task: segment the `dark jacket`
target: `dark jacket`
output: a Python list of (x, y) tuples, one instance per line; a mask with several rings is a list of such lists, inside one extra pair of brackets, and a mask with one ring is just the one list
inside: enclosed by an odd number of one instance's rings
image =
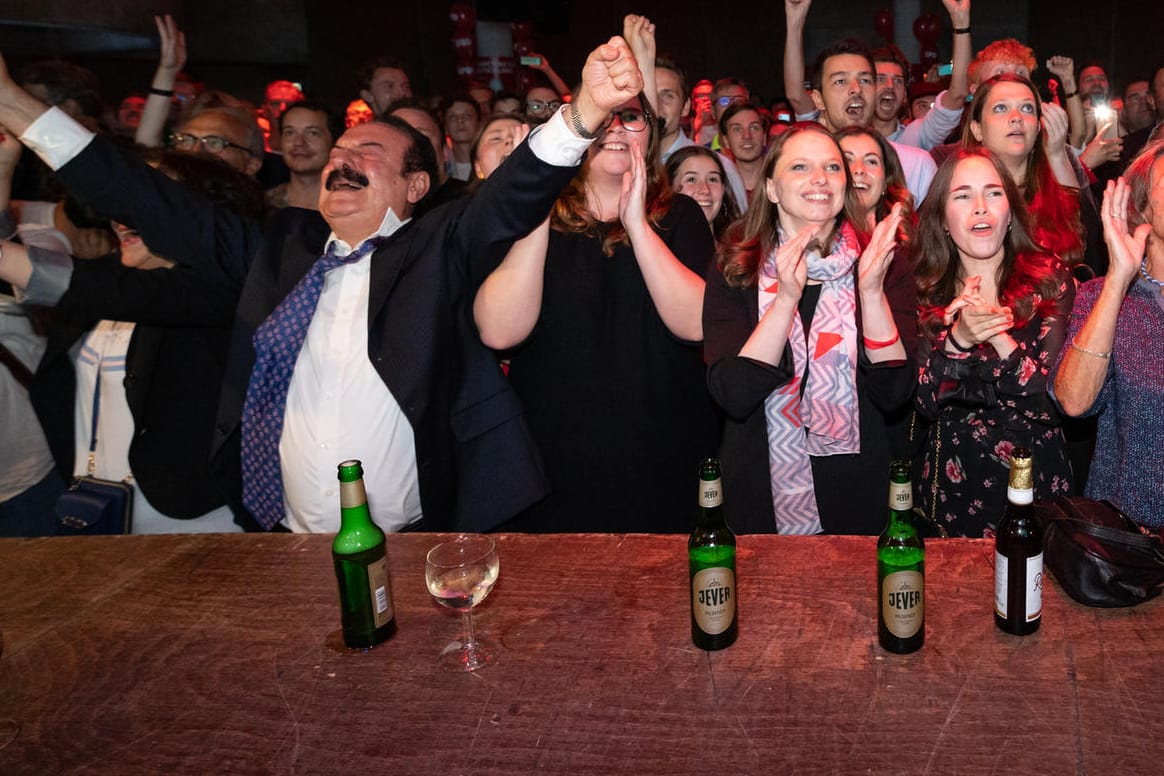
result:
[[(578, 168), (553, 166), (540, 161), (523, 143), (472, 198), (454, 201), (399, 229), (373, 253), (369, 305), (369, 359), (413, 427), (425, 530), (487, 530), (545, 495), (548, 486), (518, 402), (491, 353), (480, 342), (470, 317), (473, 292), (504, 254), (497, 246), (525, 235), (541, 221)], [(246, 387), (254, 361), (253, 333), (318, 258), (327, 229), (315, 212), (289, 209), (275, 217), (256, 255), (234, 227), (239, 219), (166, 179), (99, 138), (60, 170), (62, 180), (94, 202), (100, 202), (115, 220), (138, 227), (147, 243), (163, 254), (228, 283), (243, 282), (211, 452), (212, 466), (233, 506), (241, 506), (240, 422)], [(146, 222), (178, 224), (154, 237), (146, 232)]]

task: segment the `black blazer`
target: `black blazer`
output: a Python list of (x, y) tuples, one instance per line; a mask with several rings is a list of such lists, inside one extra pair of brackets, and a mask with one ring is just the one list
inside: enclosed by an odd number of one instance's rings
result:
[(128, 459), (137, 485), (156, 508), (174, 518), (194, 518), (225, 503), (209, 471), (209, 452), (218, 394), (225, 368), (231, 321), (238, 296), (238, 289), (209, 281), (184, 267), (146, 271), (127, 269), (115, 255), (100, 260), (76, 262), (70, 287), (59, 301), (45, 351), (36, 373), (30, 395), (59, 470), (67, 479), (73, 475), (75, 446), (74, 411), (76, 380), (69, 351), (100, 319), (137, 321), (127, 354), (125, 384), (127, 403), (135, 421)]
[[(480, 342), (470, 316), (474, 290), (504, 255), (499, 247), (530, 232), (548, 213), (559, 192), (578, 169), (542, 163), (523, 143), (471, 198), (451, 202), (398, 230), (373, 254), (369, 306), (369, 359), (411, 423), (414, 432), (420, 492), (425, 530), (488, 530), (545, 495), (549, 487), (517, 401), (491, 353)], [(275, 216), (256, 255), (230, 233), (239, 219), (166, 179), (99, 138), (59, 171), (66, 185), (86, 184), (84, 197), (102, 204), (114, 219), (138, 228), (148, 245), (155, 246), (144, 225), (162, 209), (171, 226), (157, 251), (222, 280), (244, 282), (234, 328), (230, 355), (212, 445), (212, 466), (233, 506), (241, 506), (240, 415), (254, 358), (252, 334), (318, 258), (328, 229), (315, 212), (289, 209)]]

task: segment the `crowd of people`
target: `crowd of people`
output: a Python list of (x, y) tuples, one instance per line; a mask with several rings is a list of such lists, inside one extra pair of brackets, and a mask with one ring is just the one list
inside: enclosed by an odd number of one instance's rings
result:
[(338, 529), (336, 464), (362, 459), (372, 514), (386, 531), (689, 532), (695, 521), (694, 468), (708, 454), (722, 458), (728, 521), (737, 532), (874, 534), (883, 527), (891, 459), (913, 460), (916, 516), (932, 536), (990, 536), (1003, 512), (1010, 455), (1017, 446), (1033, 451), (1037, 499), (1078, 492), (1110, 500), (1147, 527), (1164, 528), (1164, 462), (1151, 448), (1164, 416), (1164, 87), (1164, 65), (1114, 91), (1102, 68), (1057, 54), (1045, 61), (1058, 86), (1047, 100), (1031, 79), (1039, 60), (1013, 38), (972, 46), (970, 0), (944, 0), (953, 41), (949, 75), (917, 72), (896, 48), (840, 39), (804, 61), (811, 0), (785, 0), (784, 96), (764, 102), (736, 77), (692, 81), (680, 62), (658, 51), (655, 24), (638, 14), (590, 54), (572, 90), (541, 54), (526, 59), (540, 80), (522, 96), (472, 83), (463, 93), (424, 100), (413, 94), (407, 65), (387, 56), (368, 61), (345, 115), (288, 80), (269, 83), (259, 106), (188, 77), (185, 36), (170, 16), (157, 18), (161, 54), (150, 88), (104, 113), (92, 74), (56, 60), (11, 72), (0, 58), (0, 458), (0, 536), (54, 535), (56, 500), (76, 475), (133, 483), (135, 532), (278, 530), (326, 532)]

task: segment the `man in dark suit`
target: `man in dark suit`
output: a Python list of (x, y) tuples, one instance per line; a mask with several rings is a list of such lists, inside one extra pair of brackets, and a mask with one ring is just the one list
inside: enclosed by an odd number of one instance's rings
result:
[[(364, 459), (372, 513), (388, 528), (487, 530), (544, 495), (547, 485), (516, 400), (490, 353), (480, 343), (468, 315), (474, 289), (500, 255), (499, 247), (525, 234), (544, 218), (561, 188), (570, 180), (590, 140), (615, 108), (641, 91), (642, 77), (625, 41), (614, 38), (589, 55), (577, 98), (508, 159), (471, 200), (455, 202), (413, 222), (410, 217), (435, 180), (431, 150), (425, 138), (400, 121), (359, 125), (341, 136), (324, 171), (319, 211), (326, 223), (306, 211), (286, 210), (274, 223), (256, 257), (240, 248), (213, 205), (175, 193), (169, 184), (19, 89), (0, 60), (0, 121), (58, 170), (62, 181), (89, 200), (100, 201), (117, 221), (136, 227), (164, 256), (219, 278), (244, 282), (216, 429), (212, 463), (233, 503), (243, 500), (260, 525), (306, 531), (336, 530), (334, 465), (347, 458)], [(278, 347), (255, 347), (255, 333), (266, 323), (279, 323), (318, 261), (325, 241), (329, 257), (366, 256), (329, 272), (322, 281), (292, 370), (276, 430), (278, 515), (257, 507), (269, 484), (251, 478), (244, 494), (238, 475), (260, 469), (274, 459), (238, 458), (240, 433), (254, 441), (260, 424), (243, 421), (244, 410), (256, 404), (253, 374)]]

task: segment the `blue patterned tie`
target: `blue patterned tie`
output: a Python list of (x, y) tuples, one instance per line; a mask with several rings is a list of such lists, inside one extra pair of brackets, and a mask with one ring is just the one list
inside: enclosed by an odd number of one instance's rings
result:
[(326, 273), (340, 265), (354, 263), (375, 250), (382, 241), (381, 237), (368, 240), (347, 256), (340, 257), (335, 254), (335, 241), (258, 328), (253, 339), (256, 357), (247, 390), (242, 416), (241, 456), (244, 504), (261, 526), (268, 531), (284, 517), (284, 498), (278, 447), (282, 431), (287, 397), (293, 371), (320, 298)]

